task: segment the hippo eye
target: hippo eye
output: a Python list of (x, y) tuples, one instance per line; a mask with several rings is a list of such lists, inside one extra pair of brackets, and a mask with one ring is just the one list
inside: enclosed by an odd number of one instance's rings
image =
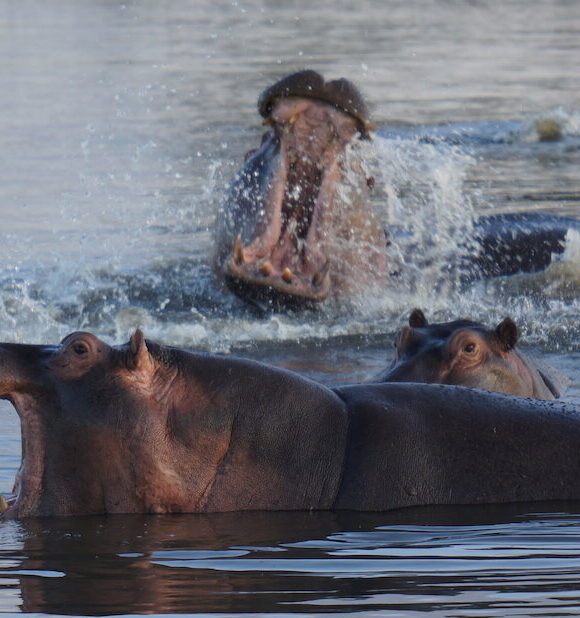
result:
[(85, 355), (89, 353), (89, 349), (87, 345), (85, 343), (81, 342), (76, 342), (78, 343), (73, 344), (72, 348), (73, 352), (79, 356), (81, 356)]
[(476, 344), (472, 342), (465, 344), (464, 348), (463, 346), (463, 351), (467, 354), (471, 354), (475, 353), (476, 349)]

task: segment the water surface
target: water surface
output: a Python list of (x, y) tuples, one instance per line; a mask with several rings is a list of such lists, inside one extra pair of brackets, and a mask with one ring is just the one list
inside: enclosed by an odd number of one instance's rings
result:
[[(564, 259), (546, 273), (484, 282), (465, 288), (440, 275), (460, 240), (449, 230), (481, 213), (537, 210), (580, 217), (580, 103), (577, 62), (580, 52), (580, 4), (568, 1), (507, 2), (436, 0), (343, 3), (224, 0), (215, 2), (111, 2), (107, 0), (5, 2), (1, 15), (0, 164), (0, 340), (54, 343), (73, 330), (88, 329), (112, 343), (124, 342), (136, 326), (164, 343), (249, 356), (294, 369), (329, 384), (364, 380), (390, 361), (393, 335), (415, 305), (423, 308), (431, 320), (470, 317), (492, 325), (510, 314), (520, 324), (526, 351), (551, 363), (573, 378), (566, 399), (580, 404), (580, 240), (571, 238)], [(400, 511), (388, 514), (260, 514), (164, 517), (67, 518), (5, 523), (0, 526), (0, 611), (77, 615), (152, 613), (254, 614), (333, 613), (408, 615), (431, 613), (453, 616), (572, 615), (577, 613), (579, 591), (578, 505), (571, 504)], [(388, 224), (408, 225), (433, 260), (430, 270), (408, 263), (412, 278), (378, 296), (364, 296), (311, 314), (263, 315), (220, 289), (209, 266), (214, 221), (224, 190), (247, 151), (258, 143), (262, 128), (255, 106), (258, 92), (288, 71), (310, 67), (328, 76), (353, 78), (371, 101), (378, 134), (368, 155), (378, 183), (373, 203)], [(8, 404), (2, 404), (0, 422), (0, 490), (9, 492), (20, 458), (19, 422)], [(562, 128), (561, 140), (539, 142), (536, 120), (553, 119)]]

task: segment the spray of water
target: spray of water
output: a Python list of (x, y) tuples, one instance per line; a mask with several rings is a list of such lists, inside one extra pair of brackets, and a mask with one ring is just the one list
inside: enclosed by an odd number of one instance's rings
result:
[(398, 281), (393, 282), (391, 294), (405, 294), (407, 303), (432, 306), (434, 302), (440, 305), (435, 309), (447, 306), (455, 300), (461, 282), (460, 258), (467, 252), (476, 250), (473, 234), (474, 212), (473, 206), (463, 187), (466, 171), (473, 162), (472, 158), (457, 148), (440, 144), (424, 143), (417, 139), (379, 140), (375, 140), (375, 155), (377, 170), (383, 186), (384, 215), (390, 240), (389, 250), (399, 269)]
[[(562, 347), (579, 346), (578, 317), (580, 240), (571, 234), (564, 256), (544, 273), (484, 282), (466, 288), (461, 282), (460, 257), (475, 248), (471, 239), (475, 216), (473, 203), (464, 187), (466, 173), (475, 160), (459, 148), (435, 140), (378, 138), (358, 145), (346, 155), (361, 158), (365, 175), (377, 179), (373, 203), (380, 220), (386, 222), (389, 277), (384, 284), (368, 287), (345, 302), (327, 305), (314, 312), (264, 316), (219, 286), (209, 263), (215, 214), (232, 167), (230, 159), (209, 158), (203, 180), (196, 191), (184, 193), (181, 184), (168, 200), (161, 193), (143, 201), (143, 207), (132, 211), (122, 210), (115, 198), (104, 203), (99, 212), (90, 215), (65, 199), (59, 218), (70, 223), (63, 233), (56, 222), (41, 244), (33, 233), (28, 241), (3, 238), (11, 253), (0, 276), (0, 340), (54, 343), (72, 330), (87, 329), (113, 342), (125, 341), (133, 329), (141, 326), (149, 336), (171, 344), (221, 351), (262, 342), (319, 340), (394, 332), (414, 306), (425, 308), (431, 320), (471, 317), (491, 324), (509, 314), (518, 320), (528, 340)], [(94, 219), (106, 221), (106, 225), (97, 227)]]

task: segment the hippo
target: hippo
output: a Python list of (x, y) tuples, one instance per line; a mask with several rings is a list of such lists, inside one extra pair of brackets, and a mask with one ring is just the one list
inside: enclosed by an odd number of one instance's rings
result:
[(396, 355), (391, 366), (374, 377), (372, 381), (389, 382), (420, 382), (452, 384), (547, 400), (552, 400), (562, 395), (568, 385), (567, 378), (554, 369), (529, 358), (517, 348), (518, 330), (514, 321), (508, 317), (503, 320), (492, 330), (477, 322), (464, 319), (430, 325), (421, 309), (414, 309), (409, 316), (409, 325), (400, 332), (395, 341)]
[(315, 71), (304, 70), (285, 77), (265, 90), (259, 98), (258, 109), (269, 128), (259, 149), (248, 154), (245, 165), (233, 182), (217, 222), (216, 235), (216, 268), (233, 291), (242, 296), (286, 306), (316, 303), (336, 294), (352, 292), (363, 281), (380, 281), (386, 278), (385, 238), (383, 228), (370, 206), (368, 196), (374, 180), (367, 173), (360, 152), (360, 142), (368, 139), (371, 126), (367, 104), (353, 83), (345, 79), (327, 81)]
[(522, 398), (462, 387), (434, 384), (384, 383), (328, 388), (292, 372), (245, 359), (196, 353), (148, 341), (138, 329), (126, 344), (112, 347), (88, 332), (72, 333), (58, 345), (0, 344), (0, 397), (11, 402), (20, 416), (22, 436), (22, 462), (16, 477), (12, 498), (5, 500), (3, 518), (121, 513), (151, 514), (264, 510), (334, 510), (385, 511), (410, 506), (496, 503), (580, 499), (580, 410), (575, 405)]
[[(364, 146), (372, 137), (373, 124), (364, 97), (352, 82), (344, 78), (327, 81), (318, 72), (307, 69), (286, 76), (264, 90), (258, 100), (258, 110), (268, 128), (258, 149), (249, 152), (244, 165), (233, 180), (218, 214), (215, 235), (215, 270), (234, 293), (259, 306), (279, 309), (316, 306), (327, 299), (343, 300), (354, 295), (397, 285), (398, 265), (388, 263), (386, 247), (405, 231), (392, 226), (386, 229), (371, 206), (369, 197), (375, 181), (369, 171)], [(474, 221), (473, 238), (466, 240), (466, 254), (458, 260), (464, 282), (486, 277), (543, 270), (564, 248), (569, 229), (580, 231), (580, 220), (534, 212), (528, 213), (486, 215)], [(471, 240), (480, 249), (474, 253)]]

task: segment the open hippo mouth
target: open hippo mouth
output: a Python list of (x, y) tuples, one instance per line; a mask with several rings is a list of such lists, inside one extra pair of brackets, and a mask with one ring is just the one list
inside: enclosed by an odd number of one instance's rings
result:
[[(360, 219), (360, 208), (366, 208), (368, 190), (372, 184), (356, 155), (349, 156), (348, 147), (357, 136), (366, 138), (370, 127), (367, 108), (359, 92), (346, 79), (327, 82), (315, 71), (303, 71), (284, 78), (266, 90), (259, 99), (258, 108), (270, 128), (263, 139), (261, 147), (248, 155), (245, 165), (233, 183), (218, 230), (218, 264), (230, 288), (241, 296), (285, 304), (322, 301), (331, 294), (341, 268), (338, 262), (345, 257), (340, 245), (351, 241), (357, 244), (356, 231), (361, 228), (359, 222), (352, 224), (353, 212)], [(349, 203), (349, 213), (344, 211), (344, 202)]]
[(54, 353), (57, 347), (2, 343), (0, 347), (0, 363), (2, 367), (0, 378), (0, 398), (10, 402), (20, 418), (21, 436), (21, 462), (15, 478), (11, 495), (0, 496), (0, 514), (7, 519), (17, 514), (32, 512), (36, 507), (43, 480), (46, 447), (43, 416), (41, 410), (52, 409), (52, 400), (46, 380), (42, 374), (45, 363)]

